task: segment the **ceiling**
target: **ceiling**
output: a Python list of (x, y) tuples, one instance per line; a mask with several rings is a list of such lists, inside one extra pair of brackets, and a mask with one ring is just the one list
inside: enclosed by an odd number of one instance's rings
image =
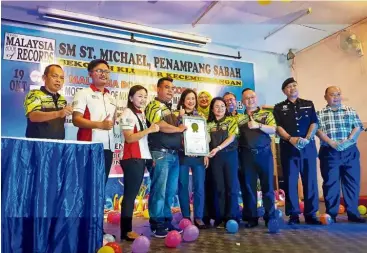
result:
[[(135, 23), (202, 35), (211, 37), (214, 44), (227, 46), (237, 50), (248, 50), (263, 51), (282, 54), (286, 54), (289, 49), (300, 50), (305, 48), (338, 31), (367, 17), (367, 1), (291, 1), (287, 0), (279, 1), (271, 1), (266, 5), (262, 5), (257, 1), (218, 1), (204, 16), (194, 28), (192, 24), (213, 2), (206, 1), (105, 1), (78, 1), (74, 2), (68, 1), (28, 2), (10, 2), (2, 1), (2, 17), (8, 8), (22, 8), (30, 10), (35, 10), (40, 6), (53, 8)], [(282, 27), (306, 12), (308, 8), (313, 9), (311, 13), (303, 16), (290, 25)], [(267, 39), (263, 39), (279, 27), (283, 28)]]

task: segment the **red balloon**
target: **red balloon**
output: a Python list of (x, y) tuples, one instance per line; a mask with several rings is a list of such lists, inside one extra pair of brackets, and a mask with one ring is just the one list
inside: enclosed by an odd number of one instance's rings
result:
[(181, 234), (176, 231), (170, 231), (165, 239), (165, 245), (170, 248), (175, 248), (181, 243), (182, 239)]
[(108, 246), (112, 248), (113, 248), (114, 252), (115, 253), (123, 253), (121, 246), (117, 243), (115, 242), (110, 242), (105, 245)]
[(304, 203), (302, 200), (299, 204), (299, 207), (302, 214), (304, 211)]

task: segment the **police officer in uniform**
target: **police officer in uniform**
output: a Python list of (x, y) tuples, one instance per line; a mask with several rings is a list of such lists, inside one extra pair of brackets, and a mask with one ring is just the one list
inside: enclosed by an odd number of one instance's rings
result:
[(300, 173), (303, 185), (304, 199), (304, 211), (305, 223), (310, 224), (317, 225), (321, 224), (316, 217), (319, 206), (316, 165), (317, 153), (314, 137), (317, 129), (318, 121), (314, 106), (312, 101), (301, 99), (298, 96), (297, 82), (292, 78), (288, 78), (283, 82), (282, 87), (283, 93), (287, 96), (286, 100), (275, 105), (273, 113), (277, 124), (277, 131), (281, 138), (280, 142), (281, 162), (283, 170), (286, 192), (286, 215), (290, 216), (288, 225), (300, 224), (299, 216), (300, 212), (298, 189), (298, 178)]
[(242, 217), (247, 221), (246, 227), (251, 228), (258, 225), (257, 208), (257, 179), (260, 179), (261, 188), (263, 196), (263, 200), (265, 211), (264, 219), (266, 226), (270, 218), (274, 218), (275, 207), (273, 179), (274, 168), (273, 157), (271, 149), (271, 139), (269, 135), (275, 133), (276, 129), (275, 119), (272, 112), (263, 110), (258, 107), (257, 102), (256, 93), (252, 90), (248, 88), (242, 92), (242, 102), (246, 107), (245, 115), (241, 113), (238, 121), (239, 127), (239, 157), (241, 174), (243, 177), (244, 186), (242, 196), (244, 205)]

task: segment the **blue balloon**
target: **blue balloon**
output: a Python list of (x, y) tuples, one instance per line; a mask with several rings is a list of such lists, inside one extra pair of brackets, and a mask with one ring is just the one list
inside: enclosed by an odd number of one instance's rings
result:
[(280, 229), (279, 226), (279, 224), (278, 219), (270, 219), (268, 223), (268, 229), (269, 233), (278, 233)]
[(239, 226), (237, 222), (234, 220), (229, 220), (226, 224), (226, 230), (230, 233), (237, 233), (238, 231)]
[(264, 207), (258, 207), (257, 210), (257, 216), (259, 217), (263, 217), (265, 213), (265, 211)]

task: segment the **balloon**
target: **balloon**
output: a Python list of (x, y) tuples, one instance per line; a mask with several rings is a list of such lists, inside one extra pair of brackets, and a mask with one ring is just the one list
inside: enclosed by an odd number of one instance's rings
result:
[(110, 234), (105, 234), (103, 237), (103, 239), (107, 241), (108, 242), (115, 242), (115, 240), (114, 236), (113, 236)]
[(115, 224), (120, 224), (121, 214), (122, 213), (115, 213), (112, 218), (112, 222), (110, 223)]
[(182, 240), (181, 235), (177, 232), (179, 231), (170, 231), (167, 235), (165, 239), (165, 245), (170, 248), (175, 248), (180, 244)]
[(345, 211), (345, 207), (342, 205), (339, 206), (338, 214), (343, 214)]
[(331, 219), (330, 215), (326, 214), (321, 214), (319, 219), (322, 224), (324, 225), (328, 225), (332, 223), (332, 219)]
[(173, 218), (177, 223), (181, 221), (183, 218), (182, 213), (178, 212), (180, 213), (175, 213), (173, 216)]
[(191, 242), (196, 240), (198, 238), (199, 234), (199, 230), (196, 226), (192, 225), (190, 225), (186, 227), (183, 233), (183, 240), (187, 242)]
[(150, 218), (149, 214), (149, 210), (147, 209), (146, 208), (143, 212), (143, 214), (144, 218), (149, 219)]
[(367, 208), (363, 205), (359, 205), (358, 208), (358, 210), (361, 215), (365, 215), (367, 211)]
[(150, 247), (150, 243), (149, 239), (145, 236), (139, 236), (139, 237), (135, 239), (132, 245), (132, 252), (135, 253), (144, 253), (148, 252)]
[(302, 214), (304, 211), (304, 203), (302, 200), (299, 204), (299, 207)]
[(234, 220), (231, 220), (227, 221), (226, 225), (226, 229), (228, 232), (229, 233), (237, 233), (238, 231), (238, 227), (239, 227), (238, 223)]
[(268, 229), (269, 233), (278, 233), (279, 231), (279, 223), (277, 219), (270, 219), (268, 223)]
[(121, 213), (119, 212), (111, 211), (113, 212), (109, 212), (107, 216), (107, 222), (110, 223), (115, 224), (119, 224), (120, 222), (121, 217)]
[(118, 243), (114, 242), (110, 242), (105, 245), (111, 247), (114, 251), (114, 253), (122, 253), (122, 249), (120, 245)]
[(97, 253), (114, 253), (114, 249), (109, 246), (104, 246), (100, 248)]
[(192, 222), (188, 219), (184, 218), (186, 219), (182, 219), (179, 223), (179, 228), (184, 230), (187, 226), (192, 225)]
[(258, 207), (257, 210), (257, 216), (259, 217), (263, 217), (265, 213), (265, 211), (264, 207)]
[(271, 2), (271, 0), (258, 0), (258, 4), (263, 5), (269, 5)]

